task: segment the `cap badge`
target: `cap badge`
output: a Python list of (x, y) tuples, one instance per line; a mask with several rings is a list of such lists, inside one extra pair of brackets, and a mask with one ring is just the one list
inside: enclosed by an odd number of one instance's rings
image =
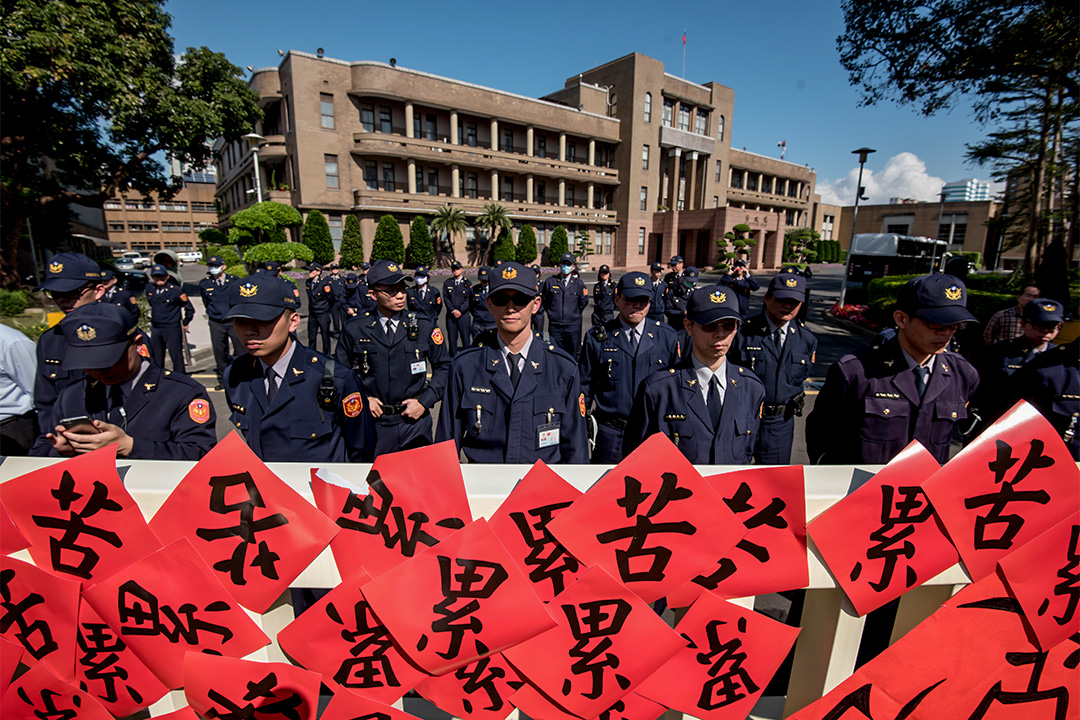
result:
[(1047, 303), (1042, 305), (1042, 309), (1047, 312), (1052, 312), (1056, 309), (1056, 305), (1052, 303)]
[(793, 278), (785, 280), (785, 282), (786, 286), (789, 287), (793, 288), (797, 286), (797, 282), (798, 281)]
[(398, 268), (395, 263), (392, 263), (388, 264), (387, 269), (392, 272), (398, 272)]
[(511, 267), (507, 267), (502, 273), (502, 278), (506, 280), (511, 280), (517, 277), (517, 270)]
[(949, 300), (957, 300), (961, 299), (962, 295), (962, 291), (959, 287), (955, 285), (945, 290), (945, 297)]
[(239, 289), (240, 295), (245, 298), (249, 298), (254, 297), (257, 293), (257, 286), (256, 286), (250, 282), (243, 284)]
[(63, 263), (53, 261), (48, 267), (49, 273), (57, 274), (63, 271)]
[(719, 304), (723, 304), (726, 300), (726, 293), (715, 291), (709, 295), (709, 299), (712, 303)]
[(97, 334), (95, 329), (87, 324), (82, 324), (76, 331), (77, 338), (87, 342), (93, 340)]
[(635, 277), (634, 280), (635, 284), (639, 286), (644, 286), (646, 280), (642, 277)]

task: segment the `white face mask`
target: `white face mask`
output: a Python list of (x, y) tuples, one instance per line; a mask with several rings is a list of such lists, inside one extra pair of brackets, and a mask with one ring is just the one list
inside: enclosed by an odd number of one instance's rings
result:
[(420, 277), (422, 278), (416, 278), (415, 281), (416, 285), (422, 287), (426, 285), (428, 281), (429, 280), (425, 277)]
[(573, 268), (571, 265), (564, 265), (566, 264), (560, 266), (560, 270), (563, 275), (569, 275)]
[(216, 266), (209, 269), (210, 274), (214, 276), (218, 276), (224, 272), (224, 266)]

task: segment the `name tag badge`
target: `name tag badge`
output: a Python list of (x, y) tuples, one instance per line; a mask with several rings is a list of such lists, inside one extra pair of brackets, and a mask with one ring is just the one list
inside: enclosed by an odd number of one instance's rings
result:
[(426, 373), (426, 361), (417, 361), (410, 363), (410, 371), (413, 375)]
[(538, 427), (537, 444), (537, 449), (545, 449), (543, 448), (558, 446), (560, 441), (560, 424), (557, 422), (544, 424)]

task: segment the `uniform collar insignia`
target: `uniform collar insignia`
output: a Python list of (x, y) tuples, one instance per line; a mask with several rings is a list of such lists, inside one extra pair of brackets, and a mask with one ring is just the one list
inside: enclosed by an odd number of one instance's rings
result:
[(294, 374), (294, 376), (298, 376), (297, 377), (302, 375), (304, 371), (295, 368), (291, 368), (291, 369)]
[(730, 383), (731, 381), (732, 386), (737, 386), (737, 380), (734, 378), (730, 378)]
[(501, 360), (502, 359), (495, 359), (490, 362), (492, 362), (492, 366), (495, 367), (499, 365)]
[(530, 361), (534, 369), (538, 369), (539, 367), (539, 363), (534, 361)]
[(157, 385), (154, 383), (150, 383), (146, 382), (148, 383), (144, 383), (145, 390), (148, 392), (152, 390)]
[(688, 386), (693, 387), (696, 383), (696, 379), (689, 379), (691, 380), (687, 380), (688, 384)]

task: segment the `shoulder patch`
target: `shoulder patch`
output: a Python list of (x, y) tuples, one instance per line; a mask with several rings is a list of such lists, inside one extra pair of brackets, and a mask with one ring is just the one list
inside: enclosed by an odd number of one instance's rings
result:
[(437, 345), (442, 345), (444, 341), (444, 337), (440, 329), (437, 327), (433, 329), (431, 335), (432, 341)]
[(200, 398), (197, 398), (190, 402), (188, 408), (189, 417), (197, 424), (205, 424), (210, 418), (210, 405), (208, 401)]
[(180, 299), (183, 301), (187, 301), (188, 299), (186, 293), (181, 293), (180, 295)]
[(354, 392), (347, 396), (342, 401), (343, 411), (346, 416), (350, 418), (355, 418), (363, 411), (363, 402), (362, 395), (358, 392)]
[(584, 397), (584, 393), (579, 394), (578, 404), (579, 410), (581, 417), (585, 417), (586, 413), (586, 406)]

